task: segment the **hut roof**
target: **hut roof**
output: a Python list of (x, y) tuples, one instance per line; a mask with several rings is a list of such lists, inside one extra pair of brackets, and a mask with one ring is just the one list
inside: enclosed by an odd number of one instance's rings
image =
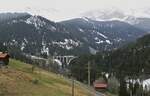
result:
[(8, 53), (6, 53), (0, 52), (0, 59), (4, 59), (8, 57), (9, 57)]

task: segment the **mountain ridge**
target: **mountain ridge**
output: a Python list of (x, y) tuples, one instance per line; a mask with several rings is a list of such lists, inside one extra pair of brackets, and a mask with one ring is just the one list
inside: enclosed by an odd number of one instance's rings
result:
[(34, 16), (29, 14), (27, 15), (16, 18), (12, 18), (12, 19), (2, 23), (0, 23), (0, 39), (3, 44), (3, 45), (8, 46), (11, 51), (14, 47), (21, 52), (32, 54), (32, 55), (49, 54), (53, 55), (54, 53), (67, 55), (68, 54), (72, 54), (77, 55), (81, 54), (94, 53), (98, 51), (115, 49), (119, 47), (144, 35), (146, 32), (127, 23), (119, 21), (103, 21), (105, 22), (96, 21), (86, 18), (78, 18), (61, 22), (54, 22), (47, 19), (41, 16)]

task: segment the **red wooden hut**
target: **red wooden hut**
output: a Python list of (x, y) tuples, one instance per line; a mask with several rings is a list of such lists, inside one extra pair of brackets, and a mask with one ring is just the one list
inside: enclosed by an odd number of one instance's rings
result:
[(0, 52), (0, 66), (4, 66), (8, 65), (9, 61), (9, 57), (10, 57), (8, 53), (6, 53)]
[(106, 82), (95, 81), (93, 84), (93, 85), (96, 91), (97, 90), (103, 90), (107, 89), (108, 85)]

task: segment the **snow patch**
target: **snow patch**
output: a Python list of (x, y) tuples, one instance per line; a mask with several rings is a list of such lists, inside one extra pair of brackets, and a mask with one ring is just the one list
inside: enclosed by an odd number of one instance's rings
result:
[(95, 43), (99, 44), (104, 43), (104, 41), (99, 39), (100, 38), (96, 37), (93, 39), (97, 41)]
[(84, 30), (80, 28), (78, 29), (80, 32), (84, 32)]
[(106, 43), (111, 44), (113, 44), (109, 41), (111, 40), (106, 40)]
[(77, 47), (81, 44), (80, 41), (75, 41), (71, 39), (65, 39), (62, 41), (53, 41), (52, 44), (57, 45), (62, 48), (65, 49), (70, 50), (74, 48), (75, 47)]
[(83, 19), (88, 22), (89, 22), (89, 19), (86, 17), (81, 18)]
[(89, 50), (91, 54), (95, 55), (97, 52), (97, 50), (91, 47), (89, 47)]
[(22, 42), (21, 47), (21, 51), (23, 51), (26, 45), (24, 42)]
[(105, 38), (105, 39), (109, 38), (101, 33), (97, 32), (97, 34)]
[(95, 43), (99, 44), (104, 43), (104, 41), (100, 40)]
[(38, 16), (32, 16), (25, 21), (27, 24), (32, 24), (38, 29), (41, 27), (45, 26), (46, 24), (47, 23), (43, 21), (38, 18)]
[(108, 37), (101, 33), (97, 31), (93, 30), (93, 32), (102, 37), (106, 39), (108, 38)]

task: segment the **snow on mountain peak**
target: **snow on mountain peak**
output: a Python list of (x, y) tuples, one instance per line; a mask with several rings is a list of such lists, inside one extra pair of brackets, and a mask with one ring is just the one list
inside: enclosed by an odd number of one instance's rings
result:
[(85, 18), (86, 17), (93, 20), (100, 21), (111, 21), (115, 20), (122, 21), (132, 24), (132, 25), (137, 24), (140, 22), (136, 19), (139, 18), (150, 18), (150, 15), (149, 8), (147, 8), (139, 10), (134, 9), (122, 10), (115, 8), (111, 8), (109, 9), (102, 9), (89, 11), (81, 14), (82, 15), (80, 16)]
[(121, 10), (111, 9), (103, 9), (99, 10), (96, 10), (90, 11), (82, 14), (80, 15), (84, 17), (85, 16), (91, 19), (99, 21), (104, 20), (108, 20), (114, 18), (120, 18), (120, 19), (125, 17), (125, 16), (124, 12), (123, 14)]
[(90, 18), (86, 17), (81, 18), (88, 22), (90, 20), (88, 19)]
[(38, 29), (40, 28), (38, 27), (42, 27), (47, 24), (45, 23), (47, 22), (42, 21), (36, 16), (32, 16), (26, 20), (27, 25), (28, 24), (32, 24)]

